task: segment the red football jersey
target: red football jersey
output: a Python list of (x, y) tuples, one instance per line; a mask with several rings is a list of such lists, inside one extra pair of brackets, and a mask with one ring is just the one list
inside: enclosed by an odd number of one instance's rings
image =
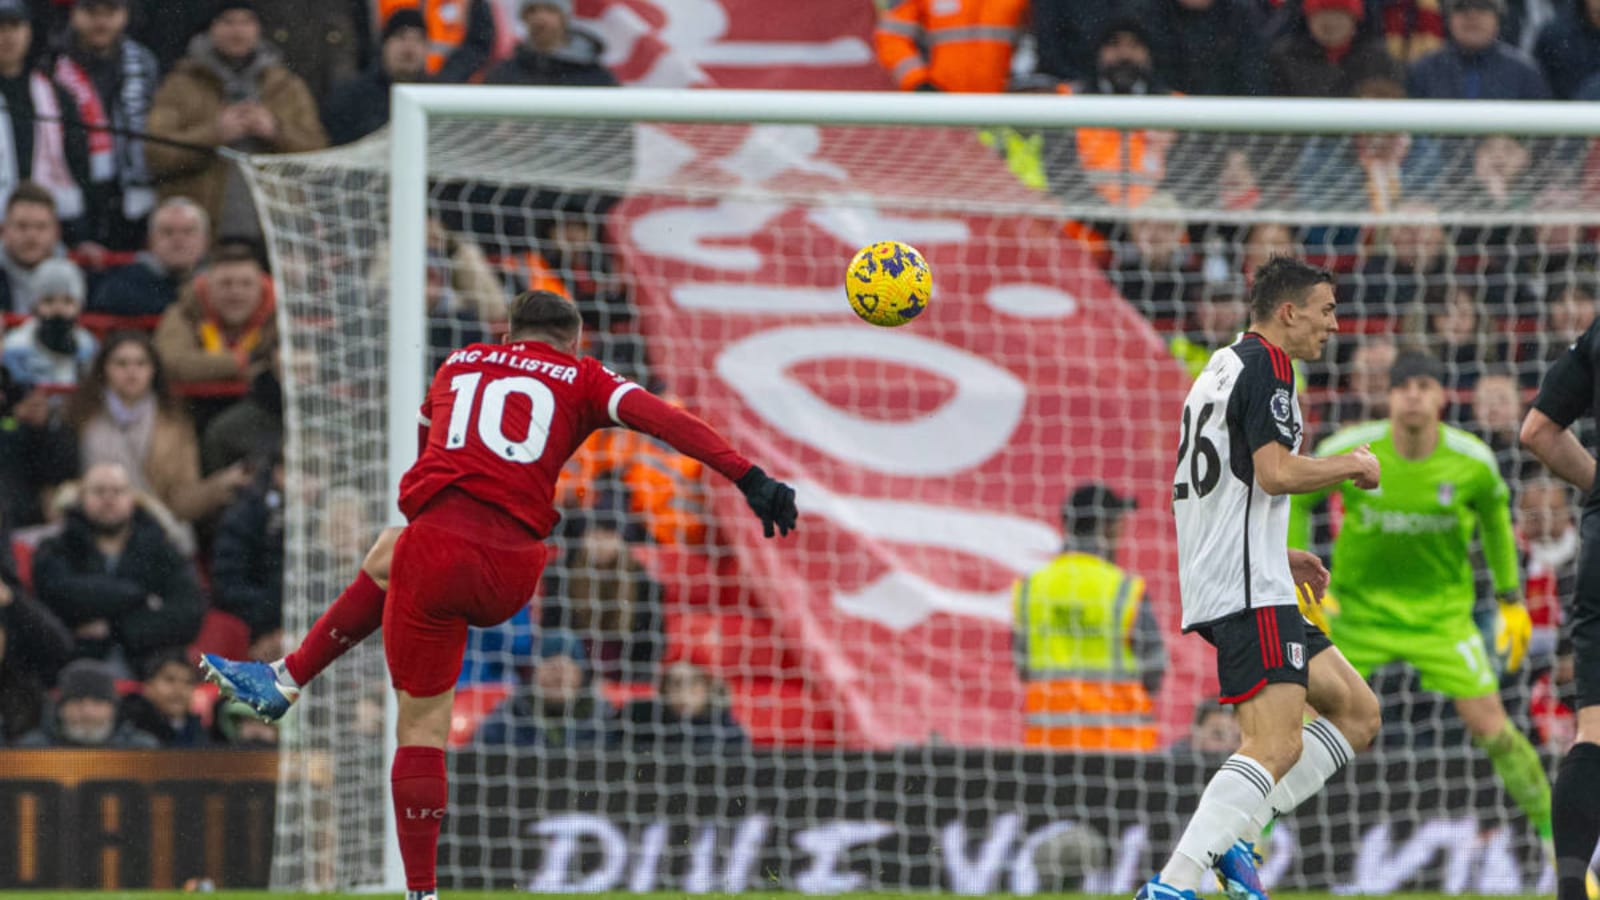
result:
[(445, 487), (454, 487), (515, 517), (540, 536), (548, 536), (559, 517), (552, 505), (556, 483), (567, 460), (596, 428), (621, 424), (656, 436), (735, 481), (752, 465), (698, 418), (671, 406), (590, 358), (577, 359), (539, 341), (507, 344), (473, 344), (451, 353), (436, 373), (418, 418), (427, 435), (418, 459), (405, 474), (400, 485), (400, 510), (410, 521)]
[(418, 419), (429, 430), (425, 448), (401, 481), (400, 509), (410, 520), (442, 489), (454, 486), (482, 502), (507, 511), (541, 536), (548, 536), (558, 517), (553, 507), (554, 486), (566, 461), (594, 430), (614, 422), (615, 400), (639, 386), (613, 373), (591, 358), (577, 359), (541, 342), (498, 344), (473, 344), (452, 353), (437, 370)]

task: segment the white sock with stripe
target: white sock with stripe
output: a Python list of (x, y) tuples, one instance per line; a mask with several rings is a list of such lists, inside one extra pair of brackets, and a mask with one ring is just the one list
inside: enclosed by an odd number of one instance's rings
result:
[(1302, 752), (1298, 761), (1277, 784), (1252, 817), (1249, 828), (1243, 835), (1251, 841), (1274, 819), (1291, 811), (1322, 789), (1327, 780), (1351, 760), (1355, 751), (1340, 730), (1326, 719), (1317, 719), (1305, 724), (1302, 731)]
[(1210, 781), (1171, 858), (1159, 875), (1162, 882), (1180, 890), (1198, 890), (1202, 880), (1219, 856), (1226, 852), (1251, 824), (1252, 816), (1274, 790), (1274, 778), (1263, 766), (1250, 757), (1234, 754), (1225, 761)]

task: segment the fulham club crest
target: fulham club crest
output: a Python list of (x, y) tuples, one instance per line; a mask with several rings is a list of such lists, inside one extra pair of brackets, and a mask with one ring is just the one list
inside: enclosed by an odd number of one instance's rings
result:
[(1454, 487), (1453, 483), (1447, 482), (1441, 482), (1438, 487), (1437, 496), (1439, 505), (1448, 507), (1452, 504), (1454, 493)]
[(1293, 668), (1299, 670), (1304, 669), (1305, 664), (1304, 655), (1304, 649), (1302, 644), (1297, 642), (1287, 643), (1289, 661)]

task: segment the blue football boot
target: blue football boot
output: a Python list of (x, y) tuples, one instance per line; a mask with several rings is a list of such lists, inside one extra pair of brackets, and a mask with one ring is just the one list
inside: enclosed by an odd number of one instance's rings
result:
[(1217, 860), (1214, 869), (1217, 879), (1229, 900), (1269, 900), (1268, 894), (1261, 882), (1257, 868), (1263, 859), (1255, 851), (1253, 844), (1242, 839), (1235, 842), (1232, 847)]
[(218, 686), (223, 696), (237, 699), (253, 709), (264, 722), (276, 722), (284, 716), (300, 694), (300, 689), (286, 678), (280, 679), (277, 671), (271, 664), (253, 661), (234, 661), (210, 653), (202, 654), (200, 668), (206, 679)]

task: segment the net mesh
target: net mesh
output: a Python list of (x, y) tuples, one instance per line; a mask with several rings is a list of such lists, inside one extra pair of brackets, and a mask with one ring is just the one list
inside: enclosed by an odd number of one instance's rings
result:
[[(473, 633), (452, 727), (452, 802), (440, 856), (444, 884), (557, 890), (934, 887), (960, 891), (1077, 888), (1125, 892), (1160, 863), (1236, 731), (1197, 703), (1217, 692), (1211, 649), (1177, 633), (1179, 603), (1169, 503), (1175, 415), (1194, 370), (1242, 326), (1248, 274), (1274, 252), (1298, 252), (1337, 271), (1343, 328), (1325, 357), (1299, 371), (1311, 441), (1385, 411), (1388, 366), (1398, 349), (1424, 347), (1446, 361), (1447, 420), (1483, 436), (1512, 484), (1538, 635), (1528, 668), (1503, 682), (1512, 719), (1550, 753), (1572, 733), (1553, 668), (1559, 608), (1576, 559), (1570, 498), (1516, 448), (1515, 425), (1544, 368), (1595, 316), (1594, 204), (1586, 140), (1391, 136), (1079, 132), (488, 121), (440, 114), (429, 125), (428, 367), (466, 342), (493, 338), (506, 297), (529, 285), (573, 296), (588, 325), (586, 352), (701, 415), (801, 495), (802, 532), (785, 542), (763, 543), (736, 490), (648, 438), (609, 432), (580, 451), (563, 480), (558, 550), (537, 604), (511, 624)], [(336, 151), (253, 161), (286, 324), (287, 466), (297, 493), (288, 518), (285, 630), (301, 634), (353, 575), (385, 518), (388, 142), (380, 136)], [(1449, 705), (1398, 664), (1374, 673), (1386, 720), (1377, 748), (1272, 834), (1268, 885), (1365, 890), (1430, 887), (1512, 893), (1544, 889), (1536, 843)], [(1153, 701), (1159, 749), (1139, 754), (1072, 752), (1073, 736), (1028, 734), (1012, 636), (1011, 583), (1060, 551), (1062, 500), (1091, 480), (1136, 498), (1116, 559), (1142, 578), (1154, 625), (1131, 641)], [(376, 637), (323, 674), (285, 730), (274, 887), (370, 886), (383, 880), (382, 653)], [(930, 312), (906, 329), (873, 329), (854, 320), (839, 293), (843, 265), (860, 245), (891, 237), (919, 247), (937, 279)], [(1319, 512), (1314, 538), (1324, 550), (1338, 510)], [(1481, 614), (1493, 609), (1487, 573), (1478, 559)]]

